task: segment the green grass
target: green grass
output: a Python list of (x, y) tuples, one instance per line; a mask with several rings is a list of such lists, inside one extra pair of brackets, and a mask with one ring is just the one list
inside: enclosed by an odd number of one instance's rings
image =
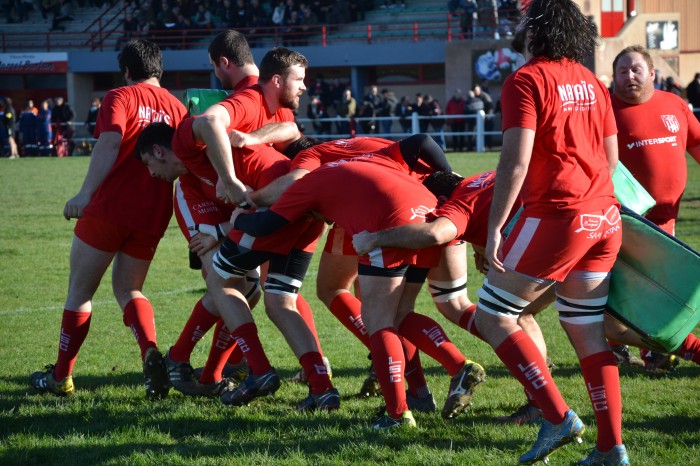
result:
[[(535, 438), (537, 426), (507, 426), (494, 423), (492, 417), (509, 413), (523, 402), (522, 388), (507, 372), (489, 347), (438, 316), (426, 292), (420, 298), (418, 309), (440, 321), (462, 352), (485, 365), (489, 378), (476, 395), (472, 411), (448, 424), (437, 415), (416, 414), (419, 427), (415, 432), (371, 433), (367, 421), (381, 401), (354, 399), (368, 368), (365, 349), (315, 299), (316, 261), (311, 267), (303, 292), (316, 312), (320, 338), (334, 367), (334, 381), (343, 396), (342, 410), (329, 414), (304, 415), (294, 412), (294, 405), (307, 394), (305, 388), (285, 382), (276, 395), (242, 408), (226, 408), (216, 400), (187, 398), (177, 393), (158, 403), (144, 400), (139, 352), (112, 296), (108, 276), (95, 297), (91, 331), (77, 361), (74, 377), (78, 393), (70, 400), (32, 394), (28, 387), (29, 374), (55, 361), (61, 315), (67, 287), (68, 260), (73, 224), (62, 219), (63, 203), (78, 190), (86, 170), (88, 158), (0, 160), (0, 203), (3, 207), (3, 220), (0, 230), (0, 464), (311, 464), (514, 464)], [(700, 464), (700, 405), (697, 398), (700, 367), (684, 361), (676, 372), (665, 379), (650, 379), (638, 370), (622, 369), (625, 441), (635, 465)], [(188, 269), (185, 244), (174, 222), (160, 245), (144, 290), (155, 306), (159, 342), (163, 349), (173, 344), (191, 309), (204, 290), (199, 274)], [(575, 356), (557, 322), (555, 311), (549, 310), (539, 317), (557, 367), (553, 375), (569, 404), (581, 415), (588, 428), (583, 446), (570, 446), (552, 456), (551, 464), (568, 464), (586, 455), (596, 439), (593, 418)], [(700, 167), (689, 158), (690, 179), (677, 228), (677, 236), (696, 248), (700, 247)], [(254, 311), (269, 358), (285, 378), (294, 375), (299, 365), (260, 307)], [(497, 154), (450, 155), (454, 168), (464, 175), (495, 168)], [(444, 402), (449, 378), (433, 360), (423, 357), (428, 379), (439, 405)], [(208, 335), (192, 356), (195, 366), (204, 362), (210, 339)], [(473, 297), (482, 280), (470, 264), (469, 294)]]

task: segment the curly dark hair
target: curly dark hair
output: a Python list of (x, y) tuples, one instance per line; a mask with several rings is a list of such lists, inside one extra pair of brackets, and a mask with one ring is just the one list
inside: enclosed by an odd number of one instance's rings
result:
[(527, 31), (529, 35), (528, 51), (534, 56), (548, 59), (552, 61), (560, 61), (565, 58), (578, 62), (582, 62), (587, 58), (593, 55), (599, 38), (595, 25), (591, 19), (584, 16), (577, 5), (571, 0), (532, 0), (523, 19), (523, 26)]
[(442, 197), (449, 199), (453, 192), (464, 178), (460, 175), (454, 172), (440, 171), (435, 171), (423, 180), (422, 184), (434, 195), (439, 198)]

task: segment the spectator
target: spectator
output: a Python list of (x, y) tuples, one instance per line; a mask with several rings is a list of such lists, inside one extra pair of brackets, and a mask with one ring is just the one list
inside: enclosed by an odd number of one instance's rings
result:
[(378, 88), (375, 84), (370, 87), (370, 90), (363, 100), (365, 101), (369, 101), (375, 109), (381, 106), (382, 97), (383, 96), (379, 95)]
[(407, 96), (402, 96), (400, 102), (395, 106), (394, 114), (399, 117), (399, 122), (401, 126), (404, 133), (412, 133), (412, 122), (411, 120), (413, 111), (413, 107), (410, 102)]
[(338, 119), (337, 126), (338, 133), (341, 137), (354, 136), (354, 119), (357, 108), (357, 104), (355, 99), (352, 95), (352, 91), (348, 88), (344, 90), (342, 99), (337, 106), (337, 115)]
[(427, 94), (424, 98), (418, 110), (419, 115), (429, 118), (421, 120), (425, 131), (421, 130), (421, 132), (428, 132), (428, 127), (430, 126), (433, 132), (438, 134), (432, 135), (432, 136), (444, 151), (446, 147), (443, 133), (444, 119), (442, 116), (442, 110), (438, 100), (434, 99), (432, 95)]
[(368, 100), (364, 100), (356, 116), (362, 118), (360, 121), (360, 125), (363, 134), (371, 134), (375, 132), (376, 128), (376, 121), (374, 120), (375, 114), (375, 109), (372, 103)]
[(700, 120), (700, 73), (696, 73), (693, 80), (688, 85), (686, 89), (687, 94), (687, 98), (689, 102), (693, 107), (694, 114), (697, 119)]
[(17, 145), (15, 139), (15, 135), (16, 115), (13, 107), (11, 98), (7, 97), (3, 98), (0, 98), (0, 152), (3, 155), (7, 154), (11, 159), (18, 158), (18, 154)]
[(36, 156), (37, 126), (36, 117), (37, 119), (38, 110), (34, 105), (33, 99), (28, 99), (24, 109), (19, 116), (18, 122), (19, 128), (19, 141), (22, 153), (26, 156)]
[(246, 4), (246, 0), (237, 0), (236, 5), (234, 9), (235, 13), (232, 24), (234, 28), (238, 28), (238, 29), (247, 27), (250, 23), (251, 17), (250, 9)]
[(90, 137), (94, 137), (94, 132), (98, 115), (99, 110), (101, 103), (100, 99), (96, 97), (91, 99), (91, 105), (88, 111), (85, 123), (87, 131)]
[(327, 108), (333, 107), (336, 108), (342, 100), (344, 95), (344, 92), (347, 86), (340, 83), (340, 78), (334, 78), (329, 86), (329, 92), (331, 100), (330, 105), (327, 105)]
[(682, 96), (683, 91), (681, 86), (677, 83), (675, 81), (673, 77), (670, 76), (665, 79), (664, 86), (664, 90), (668, 92), (672, 93), (678, 96)]
[(197, 11), (192, 19), (192, 21), (195, 27), (201, 29), (209, 29), (213, 28), (212, 17), (211, 12), (207, 9), (207, 5), (201, 2), (197, 7)]
[(284, 0), (279, 0), (273, 11), (272, 16), (272, 22), (275, 27), (279, 28), (283, 28), (285, 19), (286, 8)]
[(52, 125), (52, 118), (51, 101), (48, 99), (42, 102), (36, 118), (36, 128), (38, 151), (39, 155), (44, 156), (50, 156), (52, 152), (53, 146), (52, 142), (53, 138)]
[[(464, 115), (465, 100), (463, 99), (461, 89), (455, 89), (453, 96), (448, 102), (446, 106), (445, 113), (447, 115)], [(447, 124), (451, 126), (451, 131), (457, 133), (463, 133), (465, 130), (465, 125), (466, 123), (464, 118), (447, 118)], [(452, 136), (452, 149), (456, 152), (461, 152), (465, 147), (465, 141), (464, 134), (457, 134)]]
[(54, 139), (53, 144), (56, 150), (56, 155), (60, 157), (72, 154), (73, 145), (72, 138), (74, 132), (72, 122), (75, 116), (74, 112), (70, 106), (60, 95), (55, 100), (55, 104), (52, 110), (51, 121), (54, 127)]
[[(479, 85), (475, 85), (473, 89), (475, 96), (483, 101), (484, 106), (483, 109), (485, 113), (484, 129), (487, 133), (493, 131), (494, 127), (494, 103), (489, 93)], [(492, 147), (492, 135), (486, 135), (484, 139), (485, 145), (488, 150)]]
[(309, 87), (309, 95), (313, 95), (318, 96), (326, 109), (333, 105), (333, 97), (331, 91), (331, 87), (324, 79), (324, 75), (321, 73), (317, 73), (314, 83)]
[(331, 14), (331, 18), (330, 22), (334, 25), (340, 25), (349, 23), (351, 18), (350, 7), (348, 0), (336, 0), (332, 8)]
[(124, 18), (121, 23), (123, 33), (121, 37), (117, 40), (115, 48), (117, 51), (121, 49), (122, 45), (135, 37), (137, 33), (138, 29), (138, 21), (131, 12), (127, 10)]
[[(470, 90), (465, 101), (464, 110), (465, 115), (470, 116), (466, 120), (466, 128), (469, 133), (473, 133), (476, 127), (477, 119), (477, 115), (484, 110), (484, 102), (476, 96), (473, 90)], [(467, 151), (473, 151), (475, 146), (475, 138), (474, 134), (468, 134), (466, 141)]]
[(455, 11), (459, 14), (460, 20), (460, 26), (463, 39), (474, 39), (474, 25), (477, 15), (477, 6), (474, 0), (462, 0), (458, 2), (458, 5)]
[[(301, 45), (306, 45), (308, 41), (307, 37), (310, 35), (315, 34), (318, 29), (316, 27), (318, 24), (318, 18), (316, 14), (312, 11), (308, 4), (303, 4), (300, 9), (301, 17), (301, 35), (304, 43)], [(323, 103), (327, 104), (327, 101)]]
[(664, 77), (660, 74), (662, 73), (656, 73), (654, 80), (654, 88), (658, 90), (665, 90)]
[[(382, 100), (380, 106), (376, 109), (376, 116), (385, 118), (394, 116), (394, 112), (397, 102), (394, 93), (385, 88), (381, 92)], [(392, 119), (380, 120), (381, 133), (388, 134), (392, 132), (391, 130), (393, 123), (393, 117)]]
[(51, 31), (65, 31), (65, 27), (64, 27), (59, 24), (65, 21), (70, 21), (74, 20), (73, 11), (73, 5), (71, 0), (59, 0), (52, 4), (51, 10), (53, 13), (53, 18), (52, 22)]
[(319, 95), (317, 94), (311, 95), (312, 96), (307, 108), (307, 117), (312, 120), (314, 131), (318, 134), (331, 134), (330, 121), (319, 121), (320, 119), (324, 119), (329, 117), (325, 106)]
[(284, 28), (282, 29), (283, 45), (290, 47), (296, 47), (294, 46), (304, 45), (300, 39), (300, 33), (301, 19), (299, 15), (299, 11), (295, 9), (292, 9), (285, 12)]
[(176, 21), (176, 17), (173, 13), (172, 8), (167, 0), (163, 0), (161, 3), (161, 7), (160, 11), (156, 15), (156, 19), (159, 23), (161, 27), (165, 28), (169, 28), (173, 26)]

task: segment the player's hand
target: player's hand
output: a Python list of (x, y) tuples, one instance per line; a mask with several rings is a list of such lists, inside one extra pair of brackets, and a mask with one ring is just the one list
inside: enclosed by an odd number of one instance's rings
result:
[(485, 255), (485, 250), (483, 247), (472, 245), (474, 252), (473, 256), (474, 258), (476, 269), (483, 274), (486, 275), (489, 269), (489, 263)]
[(353, 245), (358, 255), (363, 255), (368, 253), (375, 248), (373, 244), (374, 234), (369, 232), (367, 230), (354, 234), (352, 239)]
[(199, 232), (199, 233), (191, 237), (189, 242), (189, 246), (190, 250), (196, 254), (201, 257), (218, 244), (218, 240), (214, 237), (210, 235), (203, 233)]
[(490, 268), (493, 268), (495, 271), (503, 273), (505, 269), (502, 262), (502, 244), (503, 240), (500, 231), (488, 235), (485, 251), (485, 257), (488, 261)]
[(216, 194), (217, 198), (226, 203), (235, 204), (246, 203), (247, 201), (245, 194), (246, 190), (245, 186), (238, 180), (234, 180), (230, 183), (226, 183), (219, 178), (216, 184)]
[(229, 133), (229, 139), (232, 147), (237, 148), (242, 148), (246, 146), (257, 144), (257, 140), (252, 135), (233, 129)]
[(63, 214), (65, 219), (68, 220), (72, 218), (81, 218), (84, 209), (90, 201), (90, 196), (85, 195), (81, 193), (79, 193), (65, 203)]

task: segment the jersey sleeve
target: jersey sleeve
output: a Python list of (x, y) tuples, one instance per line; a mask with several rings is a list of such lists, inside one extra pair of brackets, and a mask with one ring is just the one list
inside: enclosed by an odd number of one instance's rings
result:
[(197, 154), (206, 148), (206, 145), (202, 142), (197, 142), (194, 137), (193, 128), (194, 120), (198, 117), (189, 117), (182, 121), (182, 123), (177, 127), (172, 140), (172, 148), (179, 159), (184, 160), (193, 154)]
[(470, 221), (471, 213), (470, 209), (465, 209), (465, 206), (459, 202), (459, 199), (454, 199), (447, 202), (429, 214), (427, 219), (430, 221), (440, 217), (444, 217), (451, 221), (457, 228), (457, 238), (461, 237), (465, 234)]
[(124, 136), (127, 125), (127, 98), (123, 93), (112, 90), (107, 93), (104, 98), (97, 118), (96, 127), (94, 134), (96, 138), (103, 132), (116, 132)]
[(535, 98), (531, 89), (538, 89), (538, 84), (534, 82), (529, 74), (516, 71), (507, 78), (503, 86), (501, 97), (502, 107), (502, 127), (503, 131), (513, 127), (525, 128), (536, 130), (538, 113)]

